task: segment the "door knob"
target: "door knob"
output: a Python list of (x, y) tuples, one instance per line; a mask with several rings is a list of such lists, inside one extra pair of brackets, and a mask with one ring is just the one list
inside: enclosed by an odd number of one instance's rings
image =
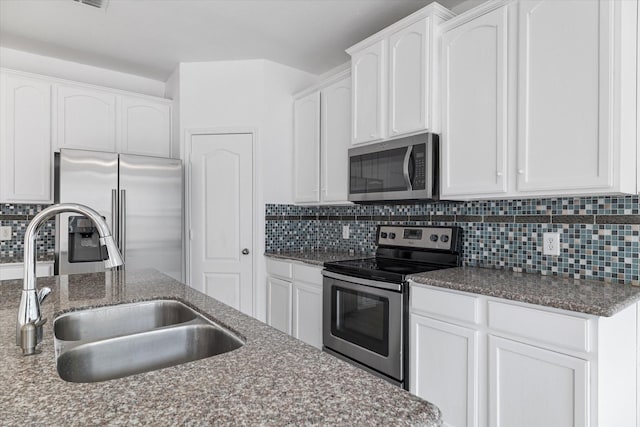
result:
[(248, 248), (244, 248), (242, 251), (243, 256), (244, 255), (248, 255), (250, 252)]

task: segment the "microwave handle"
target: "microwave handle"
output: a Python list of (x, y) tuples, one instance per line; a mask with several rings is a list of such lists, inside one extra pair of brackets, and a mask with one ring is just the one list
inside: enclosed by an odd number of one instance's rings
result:
[(410, 172), (410, 165), (413, 152), (413, 146), (408, 146), (405, 154), (403, 168), (403, 173), (406, 185), (407, 185), (407, 190), (410, 191), (412, 190), (412, 178)]

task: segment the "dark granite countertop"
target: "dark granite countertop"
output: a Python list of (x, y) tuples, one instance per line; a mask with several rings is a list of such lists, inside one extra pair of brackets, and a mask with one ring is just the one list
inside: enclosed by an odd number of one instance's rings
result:
[(412, 275), (408, 278), (419, 284), (428, 285), (496, 297), (599, 316), (611, 316), (640, 300), (640, 287), (628, 285), (606, 283), (599, 281), (573, 279), (529, 273), (519, 273), (511, 271), (470, 267), (460, 267)]
[(347, 252), (335, 251), (324, 252), (322, 251), (306, 251), (302, 252), (290, 251), (284, 252), (265, 252), (264, 256), (292, 261), (298, 261), (319, 266), (323, 266), (325, 262), (369, 257), (374, 255), (362, 253), (357, 253), (352, 255)]
[[(0, 264), (20, 263), (24, 263), (24, 254), (9, 256), (0, 256)], [(37, 254), (36, 259), (37, 262), (54, 262), (54, 254), (50, 254), (44, 253), (46, 254)]]
[[(49, 320), (44, 326), (44, 338), (39, 355), (23, 357), (15, 343), (15, 324), (22, 283), (18, 280), (0, 282), (0, 425), (102, 425), (106, 424), (189, 425), (440, 425), (440, 412), (435, 406), (411, 394), (301, 342), (157, 272), (141, 272), (103, 273), (40, 278), (37, 286), (48, 285), (54, 290), (42, 307), (43, 313)], [(167, 297), (184, 301), (231, 329), (246, 340), (245, 345), (235, 351), (181, 365), (119, 379), (90, 384), (68, 383), (59, 378), (56, 371), (52, 325), (57, 314), (68, 310), (157, 298)]]

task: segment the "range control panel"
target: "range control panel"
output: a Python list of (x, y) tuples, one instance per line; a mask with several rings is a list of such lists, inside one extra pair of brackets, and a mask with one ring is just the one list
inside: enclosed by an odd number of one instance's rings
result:
[(445, 250), (450, 251), (455, 244), (457, 240), (457, 227), (415, 226), (393, 226), (383, 225), (379, 227), (378, 238), (378, 245), (384, 245), (411, 248)]

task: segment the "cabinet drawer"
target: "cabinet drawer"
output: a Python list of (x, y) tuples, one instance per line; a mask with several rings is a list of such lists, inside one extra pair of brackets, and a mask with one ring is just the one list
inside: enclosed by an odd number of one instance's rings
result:
[(439, 316), (470, 323), (478, 323), (479, 319), (478, 310), (478, 298), (470, 296), (458, 294), (450, 292), (424, 288), (415, 286), (411, 286), (411, 290), (410, 297), (411, 311), (421, 312), (426, 314)]
[[(24, 267), (23, 263), (11, 263), (7, 264), (0, 264), (0, 280), (9, 280), (22, 279), (24, 276)], [(36, 277), (45, 277), (52, 276), (53, 274), (54, 267), (52, 262), (37, 262), (36, 265)]]
[(292, 278), (292, 263), (288, 262), (281, 261), (277, 261), (268, 259), (267, 262), (267, 271), (269, 275), (277, 276), (290, 279)]
[(530, 308), (497, 302), (489, 301), (488, 306), (488, 325), (490, 329), (507, 333), (569, 349), (583, 351), (590, 351), (589, 328), (589, 319), (576, 317)]
[(298, 281), (302, 281), (313, 284), (322, 285), (322, 275), (321, 273), (322, 267), (317, 266), (319, 267), (297, 264), (293, 264), (293, 274), (294, 280)]

